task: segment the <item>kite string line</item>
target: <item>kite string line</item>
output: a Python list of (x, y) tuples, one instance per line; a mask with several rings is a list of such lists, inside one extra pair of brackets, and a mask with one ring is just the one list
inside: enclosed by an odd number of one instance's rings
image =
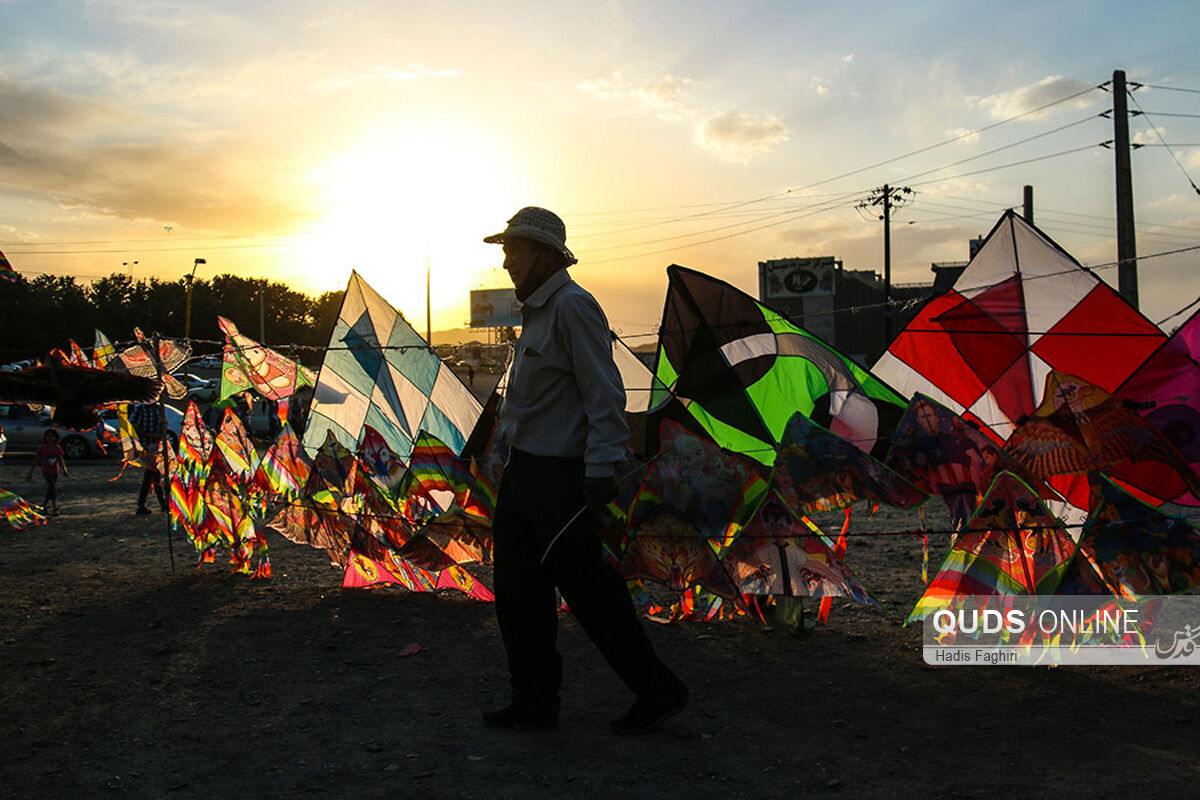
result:
[[(1035, 524), (1014, 527), (990, 526), (980, 529), (932, 529), (909, 528), (878, 531), (847, 531), (847, 537), (919, 536), (923, 534), (958, 536), (974, 533), (1001, 532), (1019, 533), (1024, 531), (1033, 532), (1083, 528), (1090, 523), (1086, 521), (1081, 523)], [(1194, 520), (1200, 520), (1200, 512), (1192, 514), (1158, 515), (1105, 520), (1090, 524), (1123, 525), (1160, 521), (1164, 517), (1189, 523)], [(414, 523), (402, 514), (381, 514), (363, 511), (354, 513), (337, 510), (326, 510), (330, 515), (343, 515), (376, 520), (399, 520), (410, 525)], [(413, 528), (412, 533), (419, 533), (428, 528), (447, 527), (461, 529), (464, 525), (463, 520), (429, 521), (418, 521), (418, 526)], [(276, 515), (283, 507), (308, 507), (303, 500), (290, 500), (277, 503)], [(677, 534), (636, 533), (637, 536), (651, 538), (677, 538)], [(772, 535), (745, 534), (743, 530), (740, 535), (750, 538), (772, 538)], [(563, 528), (569, 527), (586, 507), (585, 505)], [(842, 513), (845, 509), (821, 512), (808, 512), (809, 517), (813, 513)], [(264, 520), (261, 527), (270, 527)]]
[[(887, 308), (903, 308), (909, 305), (923, 303), (927, 298), (915, 298), (907, 300), (895, 300), (859, 305), (827, 311), (805, 314), (806, 319)], [(1122, 262), (1114, 261), (1091, 266), (1081, 266), (1040, 275), (1020, 275), (1022, 282), (1031, 282), (1037, 280), (1073, 274), (1081, 268), (1087, 271), (1115, 268)], [(953, 291), (960, 292), (980, 293), (1002, 285), (1013, 279), (1010, 277), (993, 283), (962, 288), (954, 287)], [(1186, 247), (1137, 257), (1138, 261), (1200, 250), (1200, 245)], [(1145, 336), (1154, 334), (1113, 334), (1081, 332), (1070, 334), (1077, 336), (1097, 336), (1108, 335)], [(710, 325), (711, 328), (734, 327), (744, 323), (720, 323)], [(661, 334), (661, 330), (652, 334), (636, 334), (626, 338), (656, 336)], [(1055, 335), (1047, 331), (1026, 331), (1033, 335)], [(668, 333), (686, 332), (686, 329), (667, 329)], [(788, 318), (776, 309), (769, 309), (783, 317)], [(979, 333), (992, 333), (992, 331), (979, 331)]]
[[(257, 347), (279, 350), (286, 348), (292, 351), (361, 350), (396, 350), (402, 352), (409, 350), (421, 350), (434, 351), (434, 347), (427, 344), (415, 345), (375, 345), (335, 346), (309, 345), (289, 343), (270, 345), (260, 343)], [(815, 312), (805, 316), (814, 318), (886, 308), (901, 309), (924, 300), (919, 298), (857, 305), (823, 312)], [(1080, 268), (1090, 271), (1113, 268), (1121, 265), (1119, 260), (1091, 266), (1084, 266), (1033, 276), (1022, 274), (1021, 279), (1025, 282), (1071, 274)], [(1140, 261), (1200, 250), (1200, 244), (1136, 257)], [(1012, 278), (1007, 278), (1002, 281), (954, 290), (960, 292), (981, 292), (1000, 286)], [(617, 338), (622, 340), (660, 336), (664, 329), (644, 334), (618, 334)], [(225, 340), (191, 338), (188, 342), (225, 346)], [(1069, 334), (1076, 336), (1125, 335), (1140, 336), (1147, 334), (1110, 334), (1081, 332)], [(135, 341), (111, 343), (114, 348), (127, 348), (140, 343)], [(711, 328), (736, 327), (739, 323), (710, 324)], [(256, 346), (244, 346), (230, 345), (240, 350), (253, 349)], [(685, 329), (666, 329), (667, 333), (686, 332)], [(467, 344), (458, 344), (455, 351), (471, 346)], [(1050, 332), (1026, 332), (1031, 334), (1046, 335)], [(1167, 318), (1164, 322), (1179, 315), (1181, 311)], [(1188, 306), (1194, 305), (1199, 299)]]

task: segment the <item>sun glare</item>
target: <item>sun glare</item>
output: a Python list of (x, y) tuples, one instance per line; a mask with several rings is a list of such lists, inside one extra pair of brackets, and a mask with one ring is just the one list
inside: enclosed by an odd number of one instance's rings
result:
[(318, 205), (324, 210), (320, 222), (308, 233), (307, 272), (344, 285), (351, 269), (356, 270), (423, 333), (425, 326), (425, 285), (427, 264), (432, 274), (431, 306), (434, 330), (462, 326), (468, 315), (468, 291), (505, 278), (494, 271), (501, 259), (498, 249), (480, 242), (483, 236), (501, 229), (514, 207), (512, 198), (519, 194), (508, 159), (503, 158), (493, 143), (444, 132), (377, 137), (332, 157), (311, 176), (319, 192)]

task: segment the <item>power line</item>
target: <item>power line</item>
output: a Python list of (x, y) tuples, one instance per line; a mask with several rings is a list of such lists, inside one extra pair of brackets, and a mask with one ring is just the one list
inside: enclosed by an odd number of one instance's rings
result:
[(1135, 89), (1144, 87), (1148, 88), (1179, 92), (1200, 94), (1200, 89), (1187, 88), (1164, 85), (1134, 82), (1129, 83)]
[(1105, 147), (1111, 143), (1107, 141), (1070, 149), (996, 166), (950, 176), (945, 176), (938, 178), (913, 183), (914, 186), (925, 185), (977, 175), (1059, 157), (1080, 152), (1098, 147)]
[(588, 264), (600, 264), (621, 261), (672, 252), (678, 249), (683, 249), (712, 243), (777, 226), (796, 219), (807, 217), (847, 205), (845, 201), (831, 202), (803, 213), (797, 212), (789, 218), (753, 228), (700, 241), (681, 245), (676, 248), (670, 248), (599, 260), (589, 260)]
[[(1155, 116), (1182, 118), (1200, 118), (1200, 114), (1179, 113), (1154, 111)], [(1152, 112), (1145, 112), (1139, 109), (1138, 111), (1132, 112), (1131, 116), (1138, 116), (1147, 114)]]
[[(803, 191), (909, 158), (964, 139), (969, 138), (1009, 123), (1035, 114), (1061, 104), (1068, 102), (1105, 86), (1107, 82), (1077, 92), (999, 121), (905, 153), (802, 186), (789, 188), (778, 192), (756, 198), (727, 205), (714, 210), (674, 218), (662, 224), (667, 224), (707, 216), (725, 210), (729, 210), (782, 197), (794, 193)], [(632, 228), (625, 231), (616, 231), (612, 233), (630, 232), (641, 228)]]
[[(941, 193), (933, 194), (929, 192), (921, 192), (923, 205), (929, 204), (928, 196), (959, 201), (965, 203), (973, 203), (1003, 210), (1014, 207), (1009, 204)], [(1071, 216), (1097, 220), (1111, 223), (1115, 223), (1115, 216), (1090, 214), (1081, 212), (1038, 207), (1038, 217), (1045, 215), (1056, 215)], [(1141, 224), (1148, 225), (1158, 228), (1171, 228), (1200, 234), (1200, 227), (1182, 226), (1154, 221), (1139, 217)]]
[(1141, 108), (1134, 93), (1130, 92), (1128, 96), (1138, 108), (1140, 115), (1145, 116), (1157, 138), (1166, 149), (1197, 195), (1200, 195), (1200, 189), (1179, 160), (1175, 153), (1167, 144), (1163, 138), (1158, 127)]
[[(946, 176), (914, 183), (914, 185), (926, 185), (1000, 170), (1090, 150), (1098, 146), (1104, 147), (1111, 143), (1106, 141), (1022, 160), (950, 176)], [(730, 234), (684, 245), (681, 247), (692, 247), (719, 241), (772, 227), (802, 216), (810, 216), (810, 214), (802, 215), (798, 212), (793, 212), (795, 216), (788, 216), (788, 219)], [(641, 253), (589, 262), (591, 264), (608, 263), (664, 253), (672, 251), (670, 249)], [(830, 210), (842, 204), (840, 201), (819, 208), (815, 207), (817, 213)], [(776, 216), (786, 216), (786, 213), (766, 216), (760, 219), (766, 219)], [(719, 228), (696, 233), (691, 235), (703, 235)]]
[[(781, 217), (790, 217), (824, 204), (818, 203), (810, 205), (765, 215), (761, 215), (750, 220), (702, 230), (702, 231), (619, 245), (588, 248), (588, 252), (600, 252), (654, 244), (704, 235), (745, 225), (751, 225), (766, 220)], [(839, 202), (850, 197), (855, 193), (848, 192), (838, 196), (835, 202)]]
[(914, 179), (981, 158), (1054, 134), (1099, 118), (1102, 115), (1090, 115), (1084, 118), (1032, 136), (974, 155), (930, 169), (910, 175), (898, 182), (906, 183)]

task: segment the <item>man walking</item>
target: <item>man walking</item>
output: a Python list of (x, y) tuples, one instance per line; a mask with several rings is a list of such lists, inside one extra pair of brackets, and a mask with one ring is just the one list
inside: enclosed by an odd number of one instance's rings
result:
[(595, 299), (569, 277), (566, 268), (577, 262), (565, 243), (565, 226), (558, 216), (542, 208), (526, 207), (509, 220), (505, 230), (483, 240), (504, 245), (504, 263), (522, 307), (523, 324), (499, 417), (500, 433), (511, 449), (500, 486), (494, 520), (496, 613), (507, 654), (512, 687), (512, 704), (483, 715), (484, 724), (495, 727), (549, 729), (557, 725), (563, 666), (557, 648), (557, 588), (592, 641), (637, 699), (630, 710), (611, 725), (615, 733), (647, 733), (687, 706), (687, 688), (655, 654), (634, 609), (623, 579), (601, 556), (600, 517), (616, 493), (615, 469), (622, 459), (629, 434), (624, 414), (624, 388), (612, 358), (608, 322)]

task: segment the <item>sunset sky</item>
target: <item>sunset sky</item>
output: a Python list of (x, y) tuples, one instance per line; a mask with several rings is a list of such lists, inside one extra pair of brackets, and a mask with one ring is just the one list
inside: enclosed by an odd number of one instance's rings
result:
[[(650, 332), (661, 314), (668, 263), (687, 264), (756, 293), (759, 259), (835, 255), (849, 268), (882, 270), (882, 223), (855, 205), (884, 182), (914, 189), (911, 203), (897, 212), (892, 236), (895, 282), (930, 281), (930, 262), (966, 259), (969, 238), (988, 232), (1005, 207), (1020, 205), (1024, 183), (1035, 186), (1036, 223), (1086, 265), (1104, 265), (1115, 260), (1113, 154), (1098, 145), (1112, 137), (1111, 95), (1095, 88), (1119, 69), (1146, 86), (1133, 94), (1132, 135), (1134, 190), (1141, 256), (1200, 245), (1200, 154), (1200, 5), (1191, 2), (861, 2), (429, 2), (373, 1), (0, 0), (0, 249), (23, 274), (73, 274), (84, 280), (124, 269), (174, 280), (204, 258), (198, 277), (223, 273), (275, 279), (312, 293), (343, 288), (354, 268), (424, 331), (426, 264), (433, 269), (433, 329), (463, 325), (469, 289), (507, 286), (499, 248), (481, 243), (523, 204), (548, 206), (566, 219), (576, 279), (596, 293), (616, 329), (629, 336)], [(1199, 251), (1144, 260), (1140, 268), (1142, 310), (1157, 322), (1200, 296)]]

